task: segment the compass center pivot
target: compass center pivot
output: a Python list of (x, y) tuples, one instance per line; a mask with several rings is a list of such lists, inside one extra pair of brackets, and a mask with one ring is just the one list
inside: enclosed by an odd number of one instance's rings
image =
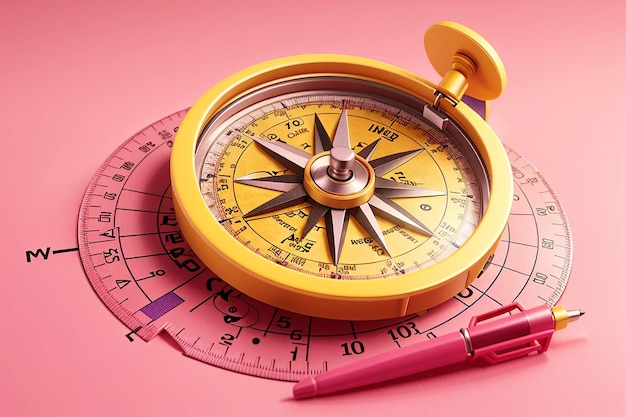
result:
[(329, 151), (315, 155), (309, 162), (305, 168), (304, 180), (303, 185), (308, 195), (317, 202), (328, 207), (340, 209), (347, 209), (359, 206), (367, 202), (374, 194), (375, 174), (373, 169), (365, 159), (357, 155), (349, 147), (334, 147)]
[(351, 169), (354, 164), (355, 156), (354, 152), (352, 149), (345, 147), (335, 147), (330, 150), (330, 165), (326, 172), (331, 179), (341, 182), (347, 182), (354, 178), (353, 173)]

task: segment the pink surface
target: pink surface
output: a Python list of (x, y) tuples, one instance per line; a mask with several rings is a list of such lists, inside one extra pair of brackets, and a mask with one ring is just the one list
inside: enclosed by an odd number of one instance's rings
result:
[[(622, 241), (626, 231), (621, 215), (625, 177), (622, 160), (626, 147), (622, 130), (626, 41), (626, 3), (621, 1), (549, 2), (443, 1), (435, 4), (410, 1), (371, 3), (359, 1), (271, 2), (234, 1), (214, 6), (205, 1), (113, 1), (96, 4), (76, 1), (5, 1), (0, 4), (0, 98), (3, 141), (1, 187), (3, 192), (1, 254), (0, 416), (218, 415), (318, 415), (325, 413), (370, 416), (386, 414), (463, 415), (622, 415), (626, 410), (622, 397), (626, 383), (624, 319), (619, 309), (626, 290), (623, 276), (625, 251)], [(569, 216), (574, 238), (574, 262), (571, 279), (561, 304), (588, 311), (584, 318), (555, 335), (547, 354), (488, 367), (469, 367), (383, 385), (369, 390), (299, 402), (290, 399), (292, 384), (242, 375), (209, 366), (180, 355), (166, 338), (129, 343), (126, 329), (97, 298), (84, 275), (77, 252), (59, 253), (27, 262), (25, 252), (48, 247), (59, 249), (76, 247), (76, 219), (83, 192), (97, 167), (122, 141), (154, 121), (192, 104), (204, 91), (226, 75), (259, 61), (297, 53), (331, 52), (366, 56), (404, 67), (436, 80), (422, 49), (422, 34), (431, 23), (453, 19), (478, 31), (492, 43), (507, 67), (509, 83), (504, 95), (491, 105), (491, 124), (504, 142), (537, 166), (557, 192)]]

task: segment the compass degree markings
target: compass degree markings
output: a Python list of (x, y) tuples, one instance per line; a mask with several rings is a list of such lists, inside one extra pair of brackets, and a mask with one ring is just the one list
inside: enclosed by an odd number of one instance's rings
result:
[[(374, 181), (374, 193), (367, 201), (348, 208), (331, 207), (317, 202), (307, 191), (303, 184), (309, 162), (324, 153), (329, 153), (329, 164), (326, 170), (327, 183), (337, 184), (336, 189), (324, 190), (331, 194), (341, 194), (342, 183), (349, 184), (353, 179), (351, 167), (356, 163), (362, 163), (356, 157), (351, 147), (347, 111), (344, 105), (332, 141), (316, 113), (314, 121), (314, 155), (285, 143), (258, 138), (252, 138), (269, 156), (290, 170), (294, 174), (260, 177), (250, 174), (237, 178), (234, 182), (284, 193), (267, 201), (242, 216), (247, 219), (259, 215), (266, 214), (308, 201), (313, 206), (302, 233), (303, 239), (323, 217), (326, 221), (327, 242), (334, 265), (338, 265), (346, 235), (350, 216), (382, 247), (387, 254), (391, 255), (376, 217), (377, 215), (415, 232), (431, 237), (434, 233), (414, 216), (390, 198), (408, 197), (412, 198), (421, 197), (444, 196), (448, 193), (384, 179), (382, 176), (412, 159), (423, 152), (423, 148), (388, 155), (369, 161), (379, 144), (379, 139), (367, 145), (357, 154), (360, 159), (370, 166), (376, 176), (366, 181)], [(344, 160), (338, 160), (334, 155), (351, 155)]]

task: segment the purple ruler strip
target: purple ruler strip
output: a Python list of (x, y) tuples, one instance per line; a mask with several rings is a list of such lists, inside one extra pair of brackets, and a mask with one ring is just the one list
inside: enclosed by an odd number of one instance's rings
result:
[(140, 310), (154, 321), (173, 309), (185, 301), (173, 292), (169, 292), (164, 295), (148, 304), (142, 308)]

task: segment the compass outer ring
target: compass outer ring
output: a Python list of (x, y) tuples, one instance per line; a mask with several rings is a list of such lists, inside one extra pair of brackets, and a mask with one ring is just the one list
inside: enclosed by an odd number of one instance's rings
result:
[(463, 290), (478, 276), (493, 253), (506, 226), (512, 204), (513, 180), (505, 149), (491, 128), (464, 102), (454, 106), (442, 102), (441, 109), (457, 122), (472, 139), (485, 165), (490, 181), (490, 198), (482, 219), (472, 235), (460, 248), (443, 260), (424, 269), (393, 277), (365, 280), (336, 280), (308, 275), (286, 268), (247, 249), (224, 229), (210, 212), (203, 199), (194, 163), (197, 141), (206, 125), (223, 108), (239, 98), (268, 84), (315, 76), (337, 76), (373, 81), (414, 95), (427, 102), (432, 102), (436, 86), (407, 70), (378, 61), (345, 55), (312, 54), (280, 58), (247, 68), (224, 79), (208, 91), (192, 106), (179, 127), (172, 150), (170, 170), (175, 211), (183, 235), (199, 258), (217, 275), (245, 294), (276, 307), (312, 316), (349, 320), (367, 320), (397, 317), (424, 311), (451, 298)]

